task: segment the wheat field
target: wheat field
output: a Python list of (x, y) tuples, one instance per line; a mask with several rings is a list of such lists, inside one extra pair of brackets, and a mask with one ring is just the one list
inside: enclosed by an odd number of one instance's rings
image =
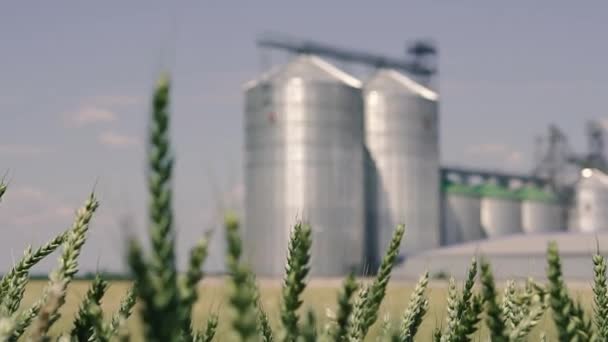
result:
[[(171, 177), (174, 163), (169, 136), (169, 78), (165, 75), (160, 79), (153, 97), (149, 139), (150, 145), (147, 180), (150, 199), (149, 251), (144, 250), (142, 242), (134, 238), (128, 239), (127, 260), (134, 281), (106, 281), (100, 274), (92, 282), (77, 280), (79, 256), (87, 238), (90, 223), (100, 203), (92, 192), (76, 213), (72, 227), (36, 249), (27, 248), (24, 255), (0, 280), (0, 341), (50, 342), (57, 336), (61, 342), (144, 341), (159, 342), (265, 341), (304, 342), (330, 341), (341, 342), (377, 341), (380, 335), (384, 341), (420, 341), (453, 342), (483, 341), (506, 342), (543, 341), (608, 341), (608, 259), (598, 253), (592, 256), (594, 276), (588, 283), (568, 284), (564, 281), (558, 245), (552, 241), (547, 248), (547, 277), (536, 281), (495, 283), (491, 265), (485, 260), (472, 260), (469, 270), (462, 270), (467, 280), (459, 284), (452, 278), (447, 282), (429, 281), (428, 271), (415, 283), (390, 280), (406, 227), (397, 225), (374, 279), (357, 279), (352, 274), (343, 280), (309, 280), (312, 239), (312, 226), (301, 222), (295, 224), (289, 237), (284, 279), (267, 280), (257, 279), (244, 259), (239, 219), (233, 212), (225, 215), (227, 278), (205, 278), (202, 269), (209, 250), (205, 236), (191, 249), (186, 271), (182, 273), (175, 260)], [(49, 281), (30, 280), (30, 269), (61, 246), (61, 253), (57, 266), (49, 275)], [(0, 181), (0, 200), (8, 186)]]
[[(203, 280), (199, 287), (199, 299), (194, 308), (194, 319), (202, 328), (210, 313), (217, 313), (220, 317), (216, 341), (226, 341), (230, 311), (227, 302), (227, 294), (226, 279), (218, 277)], [(366, 340), (375, 341), (379, 330), (387, 313), (394, 326), (398, 325), (415, 284), (411, 282), (393, 281), (389, 284), (386, 299), (382, 305), (380, 319), (370, 331), (370, 334)], [(327, 309), (335, 310), (336, 300), (342, 280), (337, 279), (325, 280), (313, 279), (303, 294), (304, 305), (312, 305), (314, 310), (321, 319), (327, 315)], [(421, 326), (418, 338), (422, 341), (431, 340), (432, 331), (436, 326), (445, 325), (447, 281), (434, 281), (429, 284), (429, 311)], [(79, 304), (87, 290), (91, 281), (79, 280), (70, 285), (66, 303), (61, 311), (62, 316), (51, 332), (56, 334), (70, 329)], [(260, 280), (260, 286), (262, 302), (267, 310), (274, 328), (278, 329), (280, 324), (278, 316), (281, 286), (281, 280)], [(118, 309), (122, 297), (131, 285), (130, 281), (111, 281), (108, 291), (102, 302), (102, 307), (106, 313), (111, 313)], [(574, 298), (580, 298), (587, 310), (591, 310), (593, 294), (590, 285), (585, 283), (571, 283), (569, 286)], [(539, 326), (535, 328), (530, 337), (531, 341), (537, 340), (541, 331), (546, 332), (549, 342), (557, 339), (551, 318), (546, 312)], [(22, 306), (28, 307), (40, 296), (47, 281), (35, 280), (28, 285)], [(130, 327), (134, 333), (132, 341), (142, 341), (140, 321), (136, 310), (129, 322)], [(481, 331), (474, 336), (474, 341), (487, 341), (487, 329), (483, 323)]]

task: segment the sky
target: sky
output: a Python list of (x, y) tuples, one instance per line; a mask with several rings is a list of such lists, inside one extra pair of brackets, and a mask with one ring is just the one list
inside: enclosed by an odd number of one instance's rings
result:
[[(550, 122), (558, 125), (566, 132), (575, 150), (585, 149), (585, 119), (608, 119), (604, 104), (608, 88), (608, 47), (605, 43), (607, 3), (598, 1), (582, 4), (569, 1), (453, 2), (443, 1), (391, 2), (313, 1), (295, 2), (261, 1), (156, 1), (48, 2), (44, 3), (0, 2), (0, 174), (7, 172), (11, 187), (0, 207), (1, 252), (0, 270), (10, 266), (28, 243), (39, 244), (70, 225), (73, 213), (94, 187), (102, 203), (81, 262), (84, 270), (122, 270), (124, 235), (145, 229), (144, 141), (151, 89), (160, 72), (169, 70), (173, 81), (172, 128), (177, 162), (175, 179), (179, 251), (186, 251), (203, 232), (215, 226), (220, 208), (233, 205), (242, 197), (243, 117), (242, 84), (264, 71), (268, 65), (286, 62), (286, 54), (262, 52), (254, 46), (257, 35), (271, 31), (392, 56), (403, 56), (406, 42), (421, 37), (434, 39), (439, 46), (441, 158), (443, 164), (527, 172), (533, 165), (535, 136), (545, 133)], [(210, 267), (221, 265), (220, 258), (213, 256)], [(181, 264), (186, 254), (180, 252)]]

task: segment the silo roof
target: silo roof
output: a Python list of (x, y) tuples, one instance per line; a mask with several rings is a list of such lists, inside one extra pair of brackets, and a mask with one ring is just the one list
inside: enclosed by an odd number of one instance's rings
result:
[(465, 196), (475, 197), (479, 197), (481, 195), (480, 191), (476, 187), (460, 183), (447, 181), (442, 184), (442, 191), (447, 194), (451, 194)]
[(415, 81), (398, 71), (393, 69), (381, 69), (368, 81), (366, 86), (372, 88), (395, 89), (404, 90), (408, 92), (422, 97), (431, 101), (437, 101), (439, 97), (437, 93)]
[(502, 186), (494, 184), (489, 183), (478, 186), (477, 188), (481, 195), (481, 196), (486, 197), (502, 199), (513, 200), (518, 200), (519, 198), (516, 192)]
[(546, 256), (548, 244), (552, 241), (556, 242), (559, 248), (565, 278), (572, 279), (588, 279), (593, 276), (592, 257), (599, 247), (601, 254), (608, 254), (608, 232), (585, 233), (577, 232), (551, 232), (534, 234), (518, 234), (490, 239), (468, 242), (462, 244), (443, 247), (423, 252), (406, 259), (404, 264), (397, 267), (393, 272), (395, 278), (417, 278), (423, 271), (428, 271), (432, 274), (441, 271), (449, 273), (459, 279), (466, 275), (465, 269), (470, 265), (472, 257), (482, 257), (495, 265), (494, 274), (497, 279), (508, 279), (533, 277), (539, 279), (546, 277)]
[(361, 81), (330, 63), (314, 55), (299, 55), (287, 64), (279, 67), (275, 67), (255, 80), (245, 83), (245, 89), (249, 89), (257, 85), (262, 82), (281, 81), (286, 81), (294, 79), (299, 79), (303, 81), (334, 82), (339, 82), (354, 88), (361, 88)]
[(540, 202), (549, 203), (557, 203), (557, 197), (551, 192), (545, 191), (534, 186), (526, 186), (518, 191), (517, 194), (521, 200), (526, 201)]

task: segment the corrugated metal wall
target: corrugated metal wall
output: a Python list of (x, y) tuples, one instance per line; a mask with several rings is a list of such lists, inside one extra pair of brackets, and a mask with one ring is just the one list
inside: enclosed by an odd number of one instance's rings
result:
[(439, 226), (439, 179), (438, 110), (437, 95), (433, 92), (394, 70), (380, 70), (364, 85), (365, 109), (365, 141), (371, 157), (373, 169), (367, 171), (374, 174), (375, 186), (371, 187), (366, 195), (372, 198), (367, 201), (375, 206), (367, 209), (371, 217), (368, 222), (378, 233), (378, 245), (380, 253), (385, 249), (397, 224), (403, 222), (406, 226), (406, 235), (402, 250), (406, 253), (413, 253), (438, 246), (440, 237)]
[(251, 84), (246, 92), (245, 128), (246, 142), (245, 248), (255, 272), (260, 275), (275, 276), (283, 274), (286, 248), (290, 230), (297, 219), (303, 219), (313, 226), (312, 274), (322, 276), (342, 275), (353, 269), (359, 269), (363, 258), (364, 210), (363, 138), (363, 106), (359, 81), (316, 57), (300, 56), (279, 70)]
[(600, 171), (588, 169), (583, 172), (583, 177), (581, 178), (577, 187), (576, 202), (578, 221), (578, 228), (582, 231), (587, 232), (608, 231), (608, 176)]
[(485, 237), (481, 224), (480, 209), (481, 211), (481, 201), (479, 196), (475, 196), (453, 193), (445, 193), (442, 203), (443, 225), (444, 236), (443, 243), (447, 245), (460, 243), (470, 241), (479, 240)]

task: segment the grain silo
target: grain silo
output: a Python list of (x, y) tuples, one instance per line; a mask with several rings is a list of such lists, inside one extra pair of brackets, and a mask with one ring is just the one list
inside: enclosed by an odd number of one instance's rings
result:
[(557, 197), (552, 193), (533, 186), (526, 186), (518, 191), (518, 195), (521, 201), (521, 209), (522, 229), (524, 233), (534, 233), (553, 232), (563, 230), (565, 225), (562, 219), (562, 208), (559, 203)]
[(582, 176), (576, 188), (576, 203), (578, 222), (578, 228), (582, 231), (587, 232), (608, 231), (608, 176), (604, 173), (596, 169), (584, 169), (581, 173)]
[(480, 208), (481, 204), (480, 193), (476, 187), (464, 184), (449, 182), (443, 183), (442, 211), (442, 222), (443, 230), (442, 244), (447, 245), (483, 239), (484, 235), (481, 225), (480, 214)]
[(319, 58), (302, 54), (289, 63), (246, 85), (245, 116), (245, 250), (256, 274), (268, 276), (283, 275), (286, 251), (290, 229), (298, 218), (308, 221), (313, 229), (312, 274), (323, 276), (342, 275), (350, 270), (359, 268), (362, 260), (364, 223), (363, 156), (363, 103), (359, 81)]
[(384, 251), (397, 224), (404, 223), (406, 227), (406, 236), (402, 249), (407, 255), (438, 246), (440, 241), (439, 214), (439, 159), (438, 136), (438, 95), (431, 90), (417, 83), (398, 71), (381, 68), (364, 86), (365, 110), (365, 142), (371, 158), (373, 169), (366, 168), (368, 172), (373, 172), (376, 185), (365, 195), (370, 197), (369, 202), (374, 204), (374, 208), (368, 208), (369, 222), (371, 229), (378, 232), (378, 244), (380, 252)]
[(489, 183), (479, 187), (481, 197), (481, 221), (484, 232), (488, 238), (503, 236), (522, 232), (521, 223), (521, 205), (518, 197), (516, 193), (504, 187)]

